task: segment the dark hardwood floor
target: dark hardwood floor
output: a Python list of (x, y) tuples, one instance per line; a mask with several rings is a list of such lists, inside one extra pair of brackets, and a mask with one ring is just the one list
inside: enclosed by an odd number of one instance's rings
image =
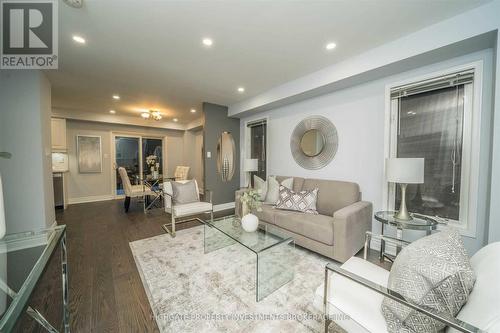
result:
[[(162, 224), (167, 223), (168, 215), (159, 210), (144, 214), (141, 206), (132, 202), (129, 213), (124, 212), (122, 200), (72, 205), (66, 211), (57, 211), (57, 220), (59, 224), (67, 224), (67, 243), (69, 270), (70, 325), (72, 332), (159, 332), (155, 321), (129, 246), (129, 242), (163, 234)], [(30, 300), (30, 305), (38, 309), (51, 322), (61, 322), (61, 295), (60, 254), (58, 250), (54, 255)], [(45, 332), (38, 324), (24, 313), (17, 331), (28, 332)], [(178, 225), (178, 230), (198, 225), (195, 221)], [(216, 212), (215, 216), (223, 216), (235, 213), (231, 211)], [(378, 262), (377, 254), (372, 251), (369, 261)]]

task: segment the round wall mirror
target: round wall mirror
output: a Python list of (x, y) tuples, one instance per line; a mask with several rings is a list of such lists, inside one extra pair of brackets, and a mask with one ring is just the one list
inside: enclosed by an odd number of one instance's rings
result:
[(308, 156), (313, 157), (319, 155), (322, 151), (324, 147), (325, 143), (325, 139), (322, 133), (317, 129), (312, 129), (305, 132), (301, 139), (300, 143), (300, 147), (303, 153)]
[(329, 164), (337, 152), (338, 144), (337, 130), (332, 122), (327, 118), (320, 116), (311, 116), (301, 121), (295, 128), (291, 136), (290, 143), (290, 147), (292, 155), (297, 163), (302, 167), (306, 169), (319, 169)]

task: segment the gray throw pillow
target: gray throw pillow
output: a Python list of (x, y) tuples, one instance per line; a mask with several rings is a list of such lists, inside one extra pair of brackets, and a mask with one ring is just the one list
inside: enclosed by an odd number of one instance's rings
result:
[(318, 188), (311, 190), (307, 190), (296, 192), (284, 186), (280, 185), (279, 190), (279, 198), (276, 204), (277, 209), (297, 211), (310, 214), (318, 214), (316, 207)]
[(282, 185), (287, 188), (292, 189), (293, 187), (293, 178), (289, 178), (285, 179), (280, 184), (273, 175), (268, 177), (267, 186), (267, 192), (265, 200), (265, 202), (271, 204), (275, 205), (279, 198), (279, 189), (280, 185)]
[(193, 180), (184, 183), (173, 181), (175, 182), (171, 182), (173, 195), (173, 204), (183, 204), (195, 202), (199, 201), (198, 193), (197, 193), (195, 181)]
[[(418, 240), (409, 245), (400, 252), (393, 264), (389, 277), (388, 288), (421, 306), (447, 316), (455, 317), (467, 300), (475, 282), (475, 276), (461, 238), (456, 230), (449, 228), (449, 230), (442, 231)], [(385, 297), (382, 304), (382, 313), (385, 318), (389, 332), (424, 332), (428, 333), (440, 331), (446, 326), (442, 323)]]
[(266, 197), (267, 193), (267, 181), (265, 181), (261, 178), (256, 175), (254, 175), (254, 186), (255, 192), (256, 190), (259, 195), (259, 199), (260, 201), (264, 201)]

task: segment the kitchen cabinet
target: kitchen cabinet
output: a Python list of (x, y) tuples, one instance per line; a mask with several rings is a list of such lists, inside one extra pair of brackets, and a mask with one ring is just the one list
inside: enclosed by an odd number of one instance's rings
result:
[(58, 118), (51, 118), (51, 127), (52, 149), (54, 151), (67, 151), (66, 136), (66, 119)]

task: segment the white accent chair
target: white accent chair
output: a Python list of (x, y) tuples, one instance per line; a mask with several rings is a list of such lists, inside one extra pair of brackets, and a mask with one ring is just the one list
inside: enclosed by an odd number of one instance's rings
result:
[[(203, 223), (204, 222), (197, 218), (190, 218), (182, 220), (176, 220), (179, 218), (184, 218), (190, 216), (206, 213), (210, 213), (210, 219), (213, 220), (213, 215), (212, 192), (209, 190), (205, 189), (205, 195), (209, 194), (209, 201), (207, 202), (201, 201), (183, 204), (175, 204), (173, 201), (173, 191), (171, 182), (166, 182), (163, 184), (164, 198), (164, 203), (165, 211), (171, 215), (171, 224), (164, 224), (163, 227), (167, 233), (168, 233), (174, 238), (176, 234), (176, 224), (179, 224), (194, 220), (197, 220)], [(200, 201), (200, 192), (196, 180), (192, 180), (195, 182), (198, 199)], [(181, 180), (180, 183), (185, 183), (190, 180)]]
[(187, 180), (188, 178), (190, 167), (188, 166), (177, 166), (174, 172), (174, 177), (176, 181), (180, 181)]
[(144, 187), (144, 185), (132, 185), (126, 171), (124, 167), (119, 167), (118, 170), (123, 186), (125, 194), (125, 198), (124, 205), (125, 212), (128, 212), (130, 206), (130, 202), (131, 198), (142, 198), (144, 204), (145, 202), (145, 196), (154, 194), (150, 190)]
[[(328, 264), (325, 269), (325, 279), (327, 289), (323, 283), (316, 291), (314, 301), (316, 307), (322, 309), (327, 316), (325, 323), (325, 333), (332, 321), (343, 329), (348, 332), (364, 333), (369, 332), (379, 333), (388, 332), (385, 319), (381, 311), (381, 305), (384, 297), (389, 297), (446, 324), (446, 332), (500, 332), (500, 285), (498, 281), (500, 274), (500, 241), (487, 245), (471, 257), (471, 264), (476, 276), (476, 282), (467, 302), (461, 309), (456, 318), (444, 317), (440, 314), (431, 312), (405, 299), (399, 294), (386, 288), (390, 272), (361, 258), (353, 257), (340, 266), (332, 264)], [(386, 239), (387, 243), (392, 239)]]

